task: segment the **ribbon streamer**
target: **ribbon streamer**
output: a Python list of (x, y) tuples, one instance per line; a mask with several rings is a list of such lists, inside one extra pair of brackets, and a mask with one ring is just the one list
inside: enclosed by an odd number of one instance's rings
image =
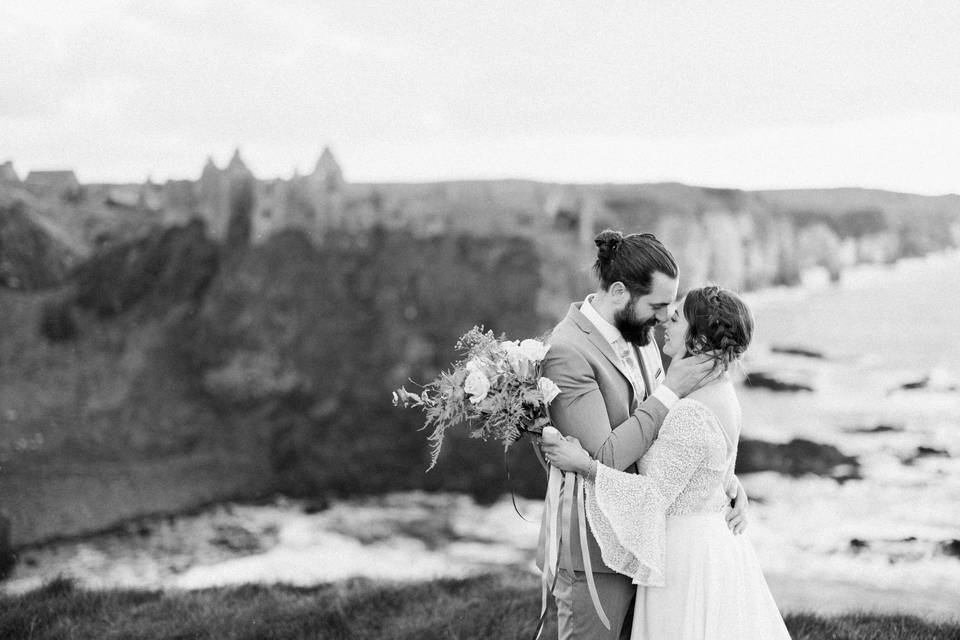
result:
[(547, 613), (549, 596), (555, 588), (559, 565), (559, 536), (560, 524), (557, 520), (560, 516), (560, 499), (565, 481), (564, 474), (557, 468), (550, 465), (548, 485), (544, 508), (546, 513), (545, 521), (547, 529), (546, 536), (546, 545), (543, 570), (541, 576), (541, 612), (534, 638), (534, 640), (540, 640), (543, 630)]
[(527, 522), (533, 522), (527, 519), (520, 511), (516, 501), (516, 495), (513, 489), (508, 456), (508, 451), (505, 447), (504, 452), (504, 460), (506, 472), (508, 486), (511, 496), (513, 506), (516, 512), (521, 519)]
[[(546, 513), (545, 521), (547, 529), (544, 565), (541, 577), (541, 612), (534, 640), (540, 640), (543, 631), (548, 605), (548, 597), (554, 590), (560, 565), (559, 550), (562, 531), (568, 531), (572, 512), (574, 495), (576, 498), (579, 520), (579, 529), (583, 566), (591, 599), (598, 616), (605, 627), (609, 630), (611, 626), (600, 602), (593, 575), (587, 540), (585, 504), (586, 498), (584, 482), (573, 472), (562, 472), (554, 466), (550, 466), (547, 492), (544, 506)], [(572, 570), (572, 561), (569, 555), (571, 545), (567, 544), (564, 562), (567, 567)]]
[(601, 621), (608, 631), (612, 627), (601, 605), (593, 575), (587, 539), (586, 528), (586, 519), (585, 506), (586, 498), (584, 481), (581, 477), (579, 484), (579, 488), (577, 501), (578, 505), (579, 527), (583, 565), (586, 576), (589, 592), (595, 609)]

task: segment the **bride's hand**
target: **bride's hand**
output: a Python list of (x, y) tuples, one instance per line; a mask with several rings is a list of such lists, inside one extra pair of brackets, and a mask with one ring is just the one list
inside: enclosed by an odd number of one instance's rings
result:
[(541, 449), (547, 462), (552, 465), (564, 471), (572, 471), (578, 473), (587, 473), (590, 469), (592, 459), (588, 452), (582, 447), (577, 439), (573, 437), (563, 438), (559, 432), (552, 428), (548, 427), (544, 431), (541, 437)]
[(747, 514), (749, 506), (749, 501), (746, 493), (742, 485), (737, 478), (737, 493), (733, 501), (733, 505), (726, 518), (728, 526), (735, 535), (739, 535), (746, 529), (747, 523)]

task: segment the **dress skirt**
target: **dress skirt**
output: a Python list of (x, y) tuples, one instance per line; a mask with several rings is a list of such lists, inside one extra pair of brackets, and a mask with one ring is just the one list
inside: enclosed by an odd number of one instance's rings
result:
[(666, 524), (665, 587), (638, 587), (631, 640), (789, 640), (789, 634), (770, 592), (749, 539), (744, 534), (734, 535), (727, 527), (723, 513), (703, 513), (681, 516), (667, 516)]

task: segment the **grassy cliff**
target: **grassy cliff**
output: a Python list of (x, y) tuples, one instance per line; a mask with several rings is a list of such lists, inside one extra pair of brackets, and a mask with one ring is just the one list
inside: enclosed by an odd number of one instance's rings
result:
[[(538, 579), (528, 574), (512, 573), (407, 585), (385, 584), (359, 580), (307, 588), (256, 585), (189, 592), (108, 591), (95, 593), (76, 589), (68, 582), (60, 581), (24, 596), (0, 598), (0, 636), (28, 640), (140, 638), (144, 640), (183, 638), (287, 640), (323, 638), (331, 640), (528, 639), (534, 636), (540, 606)], [(958, 622), (932, 622), (905, 615), (852, 614), (834, 617), (798, 613), (784, 617), (793, 640), (955, 640), (960, 637)], [(550, 610), (543, 638), (557, 638), (556, 613)]]

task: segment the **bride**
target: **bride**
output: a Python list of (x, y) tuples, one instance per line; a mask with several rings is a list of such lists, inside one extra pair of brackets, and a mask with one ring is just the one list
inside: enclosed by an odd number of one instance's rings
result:
[(730, 532), (723, 516), (729, 502), (741, 422), (740, 406), (728, 373), (749, 345), (754, 325), (750, 312), (738, 295), (713, 285), (690, 291), (668, 320), (663, 351), (673, 359), (701, 353), (712, 355), (721, 376), (678, 402), (665, 419), (657, 440), (638, 463), (639, 475), (617, 471), (593, 460), (575, 439), (566, 440), (549, 427), (543, 434), (542, 448), (548, 462), (565, 471), (580, 472), (587, 480), (587, 517), (608, 566), (632, 578), (638, 586), (631, 640), (789, 640), (789, 635), (765, 581), (749, 540)]

